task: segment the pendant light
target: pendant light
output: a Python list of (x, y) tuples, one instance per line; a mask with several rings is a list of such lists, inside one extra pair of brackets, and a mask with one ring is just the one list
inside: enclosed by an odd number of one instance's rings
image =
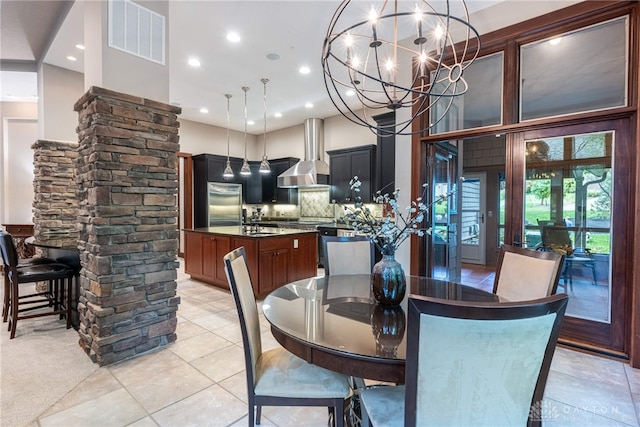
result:
[(251, 171), (247, 159), (247, 123), (248, 119), (247, 112), (247, 93), (250, 88), (248, 87), (242, 87), (244, 94), (244, 161), (241, 169), (239, 174), (246, 176), (251, 175)]
[(223, 95), (227, 98), (227, 157), (226, 166), (223, 173), (223, 178), (232, 178), (234, 175), (230, 162), (229, 152), (230, 148), (230, 117), (229, 106), (232, 95), (228, 94)]
[(261, 163), (260, 162), (259, 172), (263, 174), (269, 174), (271, 171), (266, 152), (267, 141), (267, 95), (266, 86), (269, 80), (263, 77), (261, 80), (264, 86), (264, 151)]

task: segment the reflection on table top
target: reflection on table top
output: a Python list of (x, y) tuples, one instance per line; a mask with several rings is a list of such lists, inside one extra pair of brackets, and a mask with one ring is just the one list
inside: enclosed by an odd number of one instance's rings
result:
[[(339, 356), (372, 361), (376, 363), (395, 363), (401, 366), (403, 376), (406, 340), (406, 304), (409, 293), (450, 300), (497, 302), (499, 297), (491, 293), (455, 283), (417, 276), (407, 276), (407, 296), (399, 307), (387, 308), (376, 305), (370, 290), (370, 275), (333, 275), (300, 280), (276, 289), (265, 298), (262, 306), (265, 317), (271, 325), (275, 336), (281, 343), (282, 334), (300, 344)], [(296, 350), (288, 347), (285, 342), (284, 347), (302, 357)], [(372, 376), (365, 377), (374, 379), (389, 380)]]

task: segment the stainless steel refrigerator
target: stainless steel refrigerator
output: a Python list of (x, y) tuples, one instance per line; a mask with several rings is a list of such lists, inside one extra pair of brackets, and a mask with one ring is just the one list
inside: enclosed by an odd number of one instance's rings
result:
[(224, 226), (238, 226), (242, 225), (242, 188), (241, 184), (222, 183), (209, 182), (207, 186), (208, 200), (208, 218), (207, 223), (209, 227)]

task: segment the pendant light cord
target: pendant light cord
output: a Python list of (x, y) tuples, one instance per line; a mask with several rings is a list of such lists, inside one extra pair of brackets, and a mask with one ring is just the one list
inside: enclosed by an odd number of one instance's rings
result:
[(227, 161), (231, 160), (230, 159), (230, 98), (233, 96), (229, 94), (224, 94), (227, 99)]
[(244, 92), (244, 146), (244, 157), (245, 163), (247, 160), (247, 122), (248, 118), (247, 107), (247, 93), (250, 88), (248, 87), (241, 87)]
[(268, 79), (264, 78), (260, 80), (263, 83), (264, 87), (264, 147), (263, 158), (266, 159), (267, 155), (266, 156), (267, 132), (267, 91), (266, 86), (269, 81)]

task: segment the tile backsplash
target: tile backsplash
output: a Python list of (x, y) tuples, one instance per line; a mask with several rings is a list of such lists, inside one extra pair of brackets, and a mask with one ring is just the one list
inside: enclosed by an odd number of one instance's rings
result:
[[(250, 215), (252, 209), (259, 206), (261, 207), (263, 217), (271, 218), (294, 219), (299, 219), (303, 221), (331, 221), (335, 219), (339, 219), (344, 216), (344, 207), (347, 206), (353, 208), (353, 205), (344, 205), (330, 202), (330, 193), (328, 188), (300, 188), (298, 196), (299, 205), (281, 205), (277, 204), (253, 205), (244, 205)], [(366, 204), (374, 216), (382, 217), (382, 206), (377, 204)]]
[(300, 217), (327, 218), (333, 219), (335, 215), (334, 210), (335, 205), (330, 203), (330, 197), (329, 188), (323, 189), (299, 189), (298, 191), (300, 210)]

